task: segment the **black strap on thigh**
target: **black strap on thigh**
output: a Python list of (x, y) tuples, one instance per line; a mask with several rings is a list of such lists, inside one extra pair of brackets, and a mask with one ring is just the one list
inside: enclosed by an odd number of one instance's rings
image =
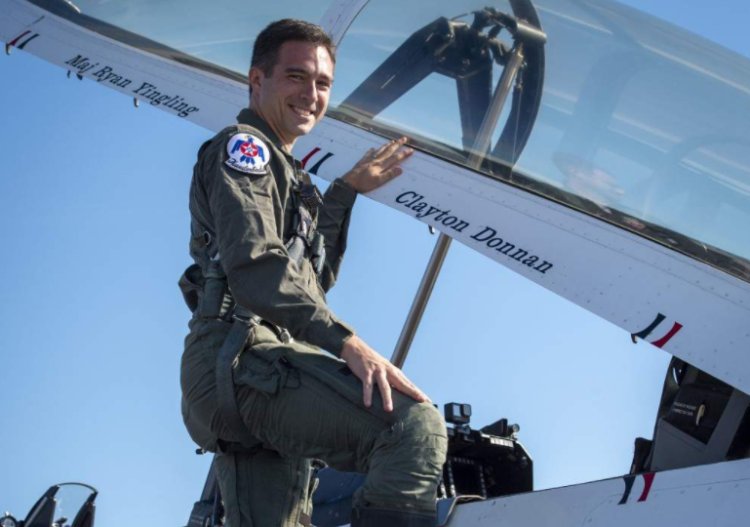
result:
[(221, 418), (238, 441), (247, 447), (254, 447), (260, 442), (251, 436), (243, 421), (238, 408), (233, 377), (233, 372), (239, 361), (239, 357), (247, 343), (251, 339), (258, 321), (253, 317), (245, 318), (236, 315), (229, 332), (217, 355), (216, 364), (216, 381), (218, 410)]

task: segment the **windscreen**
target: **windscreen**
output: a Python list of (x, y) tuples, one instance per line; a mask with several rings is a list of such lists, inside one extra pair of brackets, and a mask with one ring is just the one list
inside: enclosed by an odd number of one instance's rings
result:
[[(433, 0), (429, 2), (370, 0), (354, 20), (338, 49), (336, 77), (329, 116), (390, 136), (409, 135), (418, 148), (504, 183), (520, 187), (651, 239), (749, 281), (750, 274), (750, 210), (750, 61), (668, 24), (607, 0), (540, 0), (533, 3), (547, 42), (524, 47), (524, 63), (512, 83), (479, 165), (470, 162), (478, 144), (476, 135), (518, 40), (509, 24), (496, 30), (477, 19), (489, 10), (514, 17), (527, 1)], [(287, 16), (319, 22), (329, 5), (291, 0), (260, 2), (174, 0), (115, 2), (100, 0), (75, 1), (82, 15), (70, 15), (69, 19), (132, 45), (238, 79), (245, 77), (255, 34), (270, 21)], [(62, 2), (35, 1), (46, 8)]]

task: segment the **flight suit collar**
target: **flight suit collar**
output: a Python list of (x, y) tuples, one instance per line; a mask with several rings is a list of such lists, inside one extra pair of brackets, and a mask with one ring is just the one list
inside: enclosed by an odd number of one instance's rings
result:
[(269, 139), (269, 141), (273, 143), (277, 150), (284, 154), (288, 161), (293, 164), (293, 156), (284, 150), (278, 137), (272, 129), (256, 112), (249, 108), (243, 108), (236, 118), (238, 123), (248, 125), (255, 128)]
[(281, 143), (276, 134), (268, 124), (253, 110), (249, 108), (243, 108), (237, 116), (237, 123), (244, 124), (254, 127), (266, 137), (273, 145), (278, 153), (284, 156), (286, 162), (292, 169), (292, 179), (299, 181), (300, 179), (304, 182), (310, 183), (310, 177), (302, 170), (302, 166), (298, 160), (296, 160), (292, 154), (287, 152), (282, 148)]

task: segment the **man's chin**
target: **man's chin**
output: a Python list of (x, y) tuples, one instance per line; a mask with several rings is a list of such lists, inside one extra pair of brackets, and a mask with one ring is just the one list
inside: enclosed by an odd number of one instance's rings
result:
[(306, 135), (311, 132), (316, 123), (315, 121), (310, 121), (312, 122), (307, 122), (298, 124), (294, 127), (294, 132), (296, 136)]

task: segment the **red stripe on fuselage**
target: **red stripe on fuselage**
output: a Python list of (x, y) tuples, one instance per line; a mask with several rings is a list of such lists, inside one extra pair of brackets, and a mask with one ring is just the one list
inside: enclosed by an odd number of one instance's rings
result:
[(306, 155), (301, 161), (301, 165), (303, 169), (304, 169), (307, 163), (310, 159), (314, 155), (321, 150), (319, 147), (316, 147)]
[(679, 322), (675, 322), (673, 326), (669, 332), (665, 336), (658, 340), (651, 343), (656, 347), (661, 348), (683, 327)]
[(655, 473), (644, 473), (643, 477), (645, 485), (642, 493), (637, 502), (643, 502), (647, 500), (649, 493), (655, 477)]
[(25, 31), (10, 42), (9, 41), (8, 46), (15, 46), (18, 41), (25, 36), (31, 32), (30, 30), (27, 30)]

